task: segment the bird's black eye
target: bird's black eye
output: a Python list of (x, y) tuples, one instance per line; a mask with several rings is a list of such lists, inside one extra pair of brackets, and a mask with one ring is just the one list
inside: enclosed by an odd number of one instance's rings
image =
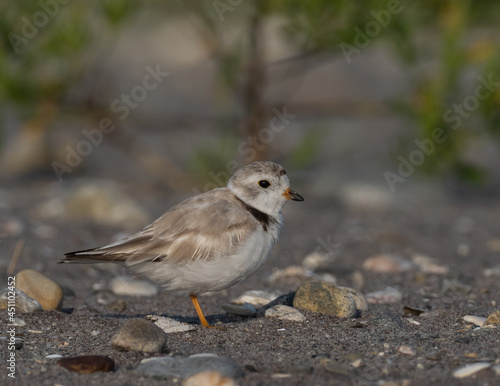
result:
[(271, 185), (269, 181), (265, 180), (261, 180), (260, 182), (259, 180), (259, 184), (261, 187), (266, 189)]

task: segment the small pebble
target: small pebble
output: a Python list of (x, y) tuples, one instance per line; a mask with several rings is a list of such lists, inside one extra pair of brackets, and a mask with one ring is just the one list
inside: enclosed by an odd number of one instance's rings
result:
[(270, 308), (265, 311), (265, 317), (273, 317), (282, 320), (301, 322), (307, 318), (299, 311), (292, 307), (284, 305), (276, 305)]
[(414, 264), (398, 256), (394, 255), (379, 254), (367, 258), (363, 264), (363, 268), (370, 271), (374, 272), (385, 273), (396, 273), (408, 271), (414, 268), (415, 266)]
[(184, 381), (183, 386), (236, 386), (236, 382), (231, 378), (227, 377), (216, 371), (203, 371), (199, 373), (191, 376)]
[(152, 321), (155, 325), (161, 329), (166, 333), (184, 332), (196, 329), (197, 328), (193, 325), (180, 322), (171, 318), (161, 316), (151, 315), (146, 315), (145, 319)]
[(167, 336), (164, 331), (150, 322), (143, 319), (132, 319), (125, 322), (117, 334), (112, 339), (112, 346), (116, 349), (123, 351), (135, 351), (155, 353), (161, 352), (165, 347)]
[(349, 375), (351, 373), (352, 369), (343, 365), (340, 364), (333, 360), (329, 359), (325, 359), (320, 362), (321, 366), (326, 370), (335, 374), (345, 375)]
[(443, 265), (439, 265), (435, 263), (433, 259), (427, 256), (421, 255), (416, 253), (412, 258), (413, 263), (417, 265), (421, 271), (425, 273), (438, 274), (447, 274), (449, 271), (449, 267)]
[(480, 327), (481, 327), (485, 324), (486, 318), (477, 316), (469, 315), (467, 315), (463, 317), (463, 320), (469, 323), (471, 323)]
[(11, 237), (18, 237), (23, 233), (25, 228), (23, 224), (19, 219), (15, 218), (11, 218), (9, 219), (3, 220), (1, 224), (0, 225), (0, 236)]
[(119, 300), (107, 304), (106, 306), (108, 310), (115, 313), (119, 313), (123, 312), (126, 308), (126, 302), (123, 300)]
[(400, 347), (399, 345), (398, 351), (404, 354), (408, 355), (415, 356), (416, 354), (415, 350), (411, 347), (407, 345), (401, 345)]
[(426, 311), (421, 309), (407, 306), (403, 306), (404, 316), (418, 316), (424, 313)]
[(254, 305), (247, 302), (246, 301), (243, 305), (225, 304), (222, 305), (223, 310), (227, 313), (229, 314), (233, 314), (243, 316), (255, 316), (257, 313), (256, 309)]
[(500, 325), (500, 310), (498, 310), (491, 313), (486, 320), (484, 324), (485, 326), (492, 325)]
[[(41, 304), (36, 300), (27, 295), (23, 292), (15, 288), (15, 307), (17, 312), (24, 313), (29, 313), (37, 311), (42, 309)], [(0, 309), (4, 309), (8, 308), (9, 304), (9, 300), (8, 299), (10, 291), (6, 288), (0, 291)]]
[(480, 362), (469, 365), (467, 365), (458, 369), (453, 372), (453, 377), (458, 378), (463, 378), (468, 377), (484, 369), (488, 368), (492, 365), (491, 364), (487, 362)]
[(260, 290), (250, 290), (245, 292), (237, 298), (232, 300), (231, 303), (241, 305), (245, 303), (249, 303), (257, 307), (261, 307), (269, 303), (279, 297), (282, 294), (277, 292), (272, 292)]
[(266, 279), (271, 283), (275, 283), (281, 281), (294, 281), (298, 284), (303, 282), (312, 280), (328, 282), (334, 284), (336, 283), (336, 278), (332, 274), (328, 273), (315, 273), (300, 266), (290, 266), (283, 269), (277, 269), (273, 270), (272, 274)]
[(387, 287), (386, 289), (369, 293), (365, 295), (368, 303), (375, 304), (381, 304), (396, 303), (402, 301), (402, 293), (396, 289), (391, 287)]
[(346, 292), (332, 284), (323, 282), (309, 282), (300, 286), (296, 292), (293, 302), (294, 307), (327, 314), (334, 316), (349, 318), (355, 316), (357, 309), (356, 304), (353, 298)]
[(20, 290), (32, 298), (38, 301), (44, 310), (51, 310), (60, 309), (63, 301), (63, 292), (60, 286), (56, 284), (56, 283), (39, 272), (30, 269), (19, 271), (16, 276), (16, 289)]
[(115, 366), (114, 361), (110, 358), (106, 356), (88, 355), (90, 356), (83, 356), (63, 358), (58, 360), (57, 364), (62, 367), (67, 369), (67, 370), (83, 374), (88, 374), (93, 373), (99, 371), (104, 372), (108, 372), (113, 370)]
[[(16, 350), (20, 350), (23, 347), (24, 343), (24, 339), (21, 338), (17, 336), (15, 336), (14, 339), (14, 347)], [(9, 345), (11, 337), (4, 336), (0, 336), (0, 340), (5, 341), (9, 341)], [(3, 341), (2, 344), (4, 344)], [(6, 345), (7, 347), (7, 344)]]
[(45, 356), (46, 359), (56, 359), (63, 358), (63, 355), (59, 354), (50, 354)]
[(488, 268), (483, 271), (483, 275), (487, 277), (493, 276), (500, 277), (500, 265), (497, 265), (491, 268)]
[(471, 249), (471, 247), (467, 244), (462, 243), (458, 245), (456, 252), (459, 256), (463, 257), (467, 257), (470, 253)]
[(290, 280), (295, 280), (301, 282), (308, 280), (312, 276), (312, 272), (309, 271), (300, 266), (289, 266), (283, 269), (277, 269), (273, 270), (272, 274), (267, 278), (268, 282), (273, 283), (283, 280), (285, 281)]
[(244, 373), (237, 363), (233, 359), (213, 354), (198, 354), (187, 357), (174, 357), (166, 356), (143, 359), (140, 364), (136, 369), (136, 372), (143, 376), (149, 377), (158, 380), (173, 378), (188, 378), (203, 371), (216, 371), (224, 377), (232, 378), (233, 379), (242, 377)]
[(318, 269), (324, 269), (332, 266), (334, 259), (332, 255), (330, 254), (321, 253), (317, 252), (313, 252), (305, 257), (302, 262), (302, 266), (305, 270), (314, 271)]
[(491, 252), (500, 252), (500, 238), (498, 238), (494, 239), (488, 240), (487, 244), (488, 248)]
[(139, 296), (154, 296), (158, 294), (158, 287), (152, 283), (148, 281), (144, 280), (136, 280), (132, 278), (125, 276), (119, 276), (111, 280), (110, 287), (111, 291), (116, 295)]
[(9, 325), (12, 325), (22, 327), (26, 326), (26, 322), (25, 321), (21, 319), (16, 317), (11, 324), (10, 322)]

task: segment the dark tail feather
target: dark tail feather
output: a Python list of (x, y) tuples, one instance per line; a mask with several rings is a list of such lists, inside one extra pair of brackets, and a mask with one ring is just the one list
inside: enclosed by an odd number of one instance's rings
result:
[(59, 264), (64, 263), (87, 263), (110, 262), (117, 262), (124, 261), (130, 256), (125, 254), (110, 253), (102, 250), (98, 248), (93, 248), (95, 249), (90, 249), (71, 252), (65, 254), (65, 258), (58, 261)]

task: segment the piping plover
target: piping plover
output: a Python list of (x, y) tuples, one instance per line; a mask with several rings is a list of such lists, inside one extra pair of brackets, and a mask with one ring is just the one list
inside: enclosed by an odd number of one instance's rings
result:
[(67, 253), (61, 263), (106, 261), (110, 262), (123, 262), (132, 269), (163, 285), (168, 290), (180, 290), (189, 294), (203, 327), (210, 327), (203, 314), (196, 296), (205, 292), (225, 289), (245, 279), (265, 262), (278, 238), (279, 231), (283, 221), (281, 210), (286, 200), (303, 201), (303, 197), (290, 189), (288, 176), (282, 166), (272, 162), (264, 161), (250, 164), (236, 171), (225, 188), (218, 188), (190, 198), (173, 207), (151, 224), (138, 233), (112, 244), (97, 248)]

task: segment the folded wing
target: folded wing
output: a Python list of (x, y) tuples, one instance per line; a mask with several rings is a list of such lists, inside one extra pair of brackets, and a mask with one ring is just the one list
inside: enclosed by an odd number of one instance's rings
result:
[(201, 259), (209, 261), (220, 256), (235, 254), (238, 248), (249, 236), (252, 230), (256, 227), (255, 221), (248, 212), (233, 198), (231, 193), (225, 189), (217, 189), (187, 200), (175, 206), (153, 223), (140, 232), (116, 243), (104, 247), (68, 253), (62, 262), (93, 261), (107, 261), (124, 262), (128, 265), (134, 265), (142, 263), (167, 261), (173, 264), (186, 264)]

